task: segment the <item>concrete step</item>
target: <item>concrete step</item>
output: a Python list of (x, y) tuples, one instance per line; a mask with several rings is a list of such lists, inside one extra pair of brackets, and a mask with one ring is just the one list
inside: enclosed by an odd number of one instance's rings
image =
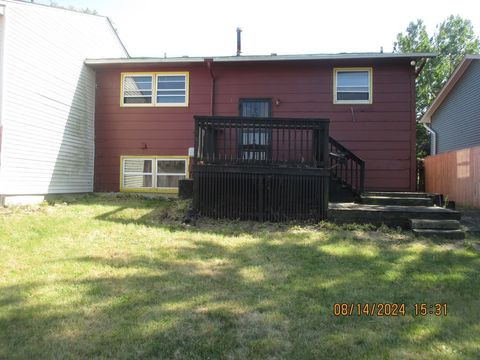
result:
[(412, 229), (413, 233), (417, 236), (427, 237), (432, 238), (438, 238), (447, 239), (460, 240), (465, 238), (465, 233), (461, 230), (451, 230), (431, 229)]
[(376, 205), (384, 205), (407, 206), (433, 206), (433, 202), (431, 198), (421, 197), (405, 197), (403, 196), (401, 197), (385, 196), (361, 195), (361, 203), (365, 204)]
[(448, 230), (456, 230), (460, 229), (460, 222), (457, 220), (450, 220), (446, 219), (442, 220), (422, 219), (410, 219), (411, 227), (413, 229), (425, 229)]

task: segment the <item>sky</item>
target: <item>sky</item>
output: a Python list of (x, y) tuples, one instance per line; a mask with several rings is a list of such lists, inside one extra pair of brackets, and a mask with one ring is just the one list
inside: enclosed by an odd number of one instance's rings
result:
[[(212, 56), (231, 55), (236, 54), (236, 27), (242, 28), (242, 55), (280, 54), (307, 54), (353, 52), (378, 52), (382, 46), (385, 52), (391, 52), (397, 34), (405, 30), (411, 20), (422, 19), (426, 23), (429, 33), (433, 34), (436, 26), (450, 15), (459, 15), (472, 21), (476, 34), (480, 36), (480, 0), (405, 0), (401, 1), (377, 0), (291, 0), (287, 1), (253, 0), (222, 1), (214, 0), (54, 0), (58, 5), (93, 9), (111, 19), (131, 56), (136, 57)], [(47, 0), (34, 0), (38, 3), (51, 3)]]

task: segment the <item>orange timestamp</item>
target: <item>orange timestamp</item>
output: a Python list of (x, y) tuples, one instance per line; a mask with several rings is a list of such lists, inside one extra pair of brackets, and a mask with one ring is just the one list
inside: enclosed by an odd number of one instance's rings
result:
[[(333, 303), (333, 315), (338, 317), (357, 316), (364, 316), (393, 317), (406, 316), (410, 307), (403, 303)], [(415, 316), (425, 316), (429, 315), (440, 316), (447, 316), (447, 303), (441, 303), (429, 304), (427, 303), (415, 303), (412, 308), (413, 308), (412, 314)]]

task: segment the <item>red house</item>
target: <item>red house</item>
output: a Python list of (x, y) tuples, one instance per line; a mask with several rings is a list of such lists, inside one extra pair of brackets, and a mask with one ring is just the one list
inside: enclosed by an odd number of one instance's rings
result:
[(96, 71), (95, 150), (95, 191), (123, 191), (176, 192), (178, 180), (189, 176), (189, 160), (194, 150), (194, 116), (199, 115), (287, 118), (319, 118), (330, 119), (330, 136), (365, 162), (365, 190), (414, 191), (416, 182), (415, 133), (415, 78), (431, 54), (421, 53), (411, 54), (364, 53), (360, 54), (269, 56), (239, 56), (204, 58), (189, 57), (167, 58), (86, 59), (86, 64)]

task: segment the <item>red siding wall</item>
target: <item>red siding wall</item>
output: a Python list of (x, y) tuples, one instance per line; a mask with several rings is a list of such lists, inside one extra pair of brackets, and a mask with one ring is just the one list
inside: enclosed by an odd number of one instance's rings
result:
[[(213, 72), (215, 76), (215, 115), (237, 115), (239, 98), (272, 98), (272, 113), (273, 117), (318, 117), (331, 119), (331, 135), (366, 161), (366, 185), (367, 189), (400, 190), (415, 190), (415, 108), (414, 71), (408, 60), (401, 62), (382, 62), (370, 63), (365, 61), (328, 63), (324, 62), (213, 63)], [(167, 67), (163, 65), (136, 67), (97, 68), (96, 130), (95, 191), (119, 191), (120, 155), (187, 155), (188, 148), (193, 146), (193, 115), (209, 115), (211, 108), (211, 77), (205, 63), (189, 64)], [(120, 73), (136, 71), (190, 71), (190, 102), (188, 108), (132, 108), (120, 107)], [(373, 105), (333, 105), (333, 67), (371, 66), (373, 70)]]

